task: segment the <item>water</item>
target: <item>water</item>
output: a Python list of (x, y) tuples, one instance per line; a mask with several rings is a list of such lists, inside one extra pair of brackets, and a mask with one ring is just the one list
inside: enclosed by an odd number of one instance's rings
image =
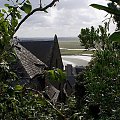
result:
[(71, 64), (73, 67), (78, 66), (87, 66), (90, 61), (92, 58), (91, 56), (87, 56), (73, 55), (65, 55), (67, 56), (62, 56), (63, 65), (66, 66), (67, 64)]
[[(38, 37), (34, 38), (19, 38), (20, 41), (49, 41), (54, 40), (54, 36), (53, 38), (51, 37)], [(58, 41), (62, 42), (66, 41), (65, 42), (69, 41), (68, 42), (76, 41), (80, 40), (76, 37), (58, 37)]]

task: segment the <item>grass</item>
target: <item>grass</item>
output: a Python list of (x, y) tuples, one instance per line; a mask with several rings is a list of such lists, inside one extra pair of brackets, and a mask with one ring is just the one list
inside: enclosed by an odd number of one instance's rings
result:
[(83, 50), (67, 50), (61, 49), (63, 50), (60, 50), (62, 55), (76, 55), (89, 54), (93, 54), (93, 51)]
[(60, 42), (59, 43), (60, 48), (64, 48), (75, 49), (80, 49), (85, 47), (81, 46), (79, 41), (73, 42), (70, 41), (70, 42), (67, 41), (63, 42), (64, 41)]
[[(59, 47), (62, 48), (75, 49), (83, 49), (84, 47), (85, 46), (81, 46), (79, 40), (78, 41), (76, 40), (74, 41), (59, 41)], [(60, 52), (61, 50), (61, 55), (76, 55), (89, 54), (93, 54), (93, 51), (83, 50), (73, 50), (61, 49)]]

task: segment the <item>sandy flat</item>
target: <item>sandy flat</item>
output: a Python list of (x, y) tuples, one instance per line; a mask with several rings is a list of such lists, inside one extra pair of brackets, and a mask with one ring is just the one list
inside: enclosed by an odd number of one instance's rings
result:
[(64, 55), (66, 56), (62, 56), (62, 59), (64, 66), (68, 64), (72, 64), (73, 67), (78, 66), (87, 66), (88, 65), (88, 61), (89, 63), (90, 61), (92, 58), (93, 57), (86, 55), (88, 56), (83, 55), (85, 56), (73, 55)]
[(85, 50), (89, 50), (87, 49), (75, 49), (65, 48), (61, 48), (59, 49), (70, 50), (79, 50), (77, 51), (82, 50), (82, 51)]

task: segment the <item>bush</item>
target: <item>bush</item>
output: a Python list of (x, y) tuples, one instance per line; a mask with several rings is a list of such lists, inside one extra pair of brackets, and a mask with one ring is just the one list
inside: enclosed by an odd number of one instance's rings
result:
[[(111, 50), (105, 50), (103, 51), (97, 51), (95, 55), (95, 57), (89, 64), (89, 66), (84, 74), (84, 81), (86, 84), (85, 83), (86, 93), (87, 93), (82, 103), (80, 104), (84, 104), (83, 110), (82, 111), (86, 112), (87, 116), (92, 117), (95, 119), (97, 117), (102, 120), (104, 119), (108, 119), (113, 120), (113, 119), (118, 120), (116, 119), (120, 118), (120, 102), (119, 104), (120, 98), (120, 59), (120, 55), (119, 51)], [(82, 99), (77, 99), (79, 103), (79, 101)], [(80, 79), (77, 79), (77, 81), (80, 81)], [(94, 111), (98, 111), (97, 113)]]

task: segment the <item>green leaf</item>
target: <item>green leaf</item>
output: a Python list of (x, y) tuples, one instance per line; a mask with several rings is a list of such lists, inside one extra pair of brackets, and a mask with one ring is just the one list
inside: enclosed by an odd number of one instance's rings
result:
[(26, 3), (31, 4), (29, 0), (26, 0)]
[(4, 4), (5, 7), (9, 7), (9, 4)]
[(47, 104), (46, 103), (45, 101), (41, 99), (40, 101), (40, 99), (36, 102), (39, 104), (43, 106)]
[(92, 4), (89, 6), (93, 6), (91, 7), (101, 10), (103, 10), (111, 14), (120, 15), (120, 10), (110, 8), (102, 5), (96, 4)]
[(110, 0), (108, 1), (115, 2), (118, 4), (120, 4), (120, 1), (118, 0)]
[(3, 14), (4, 13), (7, 13), (5, 9), (2, 9)]
[(16, 19), (11, 19), (11, 23), (13, 27), (16, 27), (18, 23), (18, 20)]
[(3, 17), (4, 16), (1, 12), (0, 15), (0, 17)]
[(21, 19), (21, 14), (20, 13), (16, 13), (16, 16), (19, 18), (17, 19)]
[(15, 91), (20, 91), (24, 88), (20, 85), (16, 85), (15, 87)]
[(59, 81), (64, 81), (66, 78), (65, 74), (61, 69), (57, 69), (57, 70), (59, 74)]
[(64, 72), (60, 69), (56, 68), (58, 69), (50, 70), (49, 69), (48, 74), (51, 81), (55, 81), (60, 82), (64, 81), (66, 77)]
[(27, 14), (29, 14), (31, 12), (32, 8), (31, 4), (26, 3), (25, 2), (21, 8), (21, 10), (22, 10)]
[(12, 19), (11, 22), (12, 26), (15, 27), (17, 26), (18, 22), (18, 20), (16, 19)]
[(54, 82), (55, 78), (54, 70), (49, 70), (48, 72), (50, 80), (53, 80)]
[(110, 34), (109, 40), (112, 41), (116, 42), (120, 42), (120, 31), (118, 31), (114, 32), (111, 36)]

